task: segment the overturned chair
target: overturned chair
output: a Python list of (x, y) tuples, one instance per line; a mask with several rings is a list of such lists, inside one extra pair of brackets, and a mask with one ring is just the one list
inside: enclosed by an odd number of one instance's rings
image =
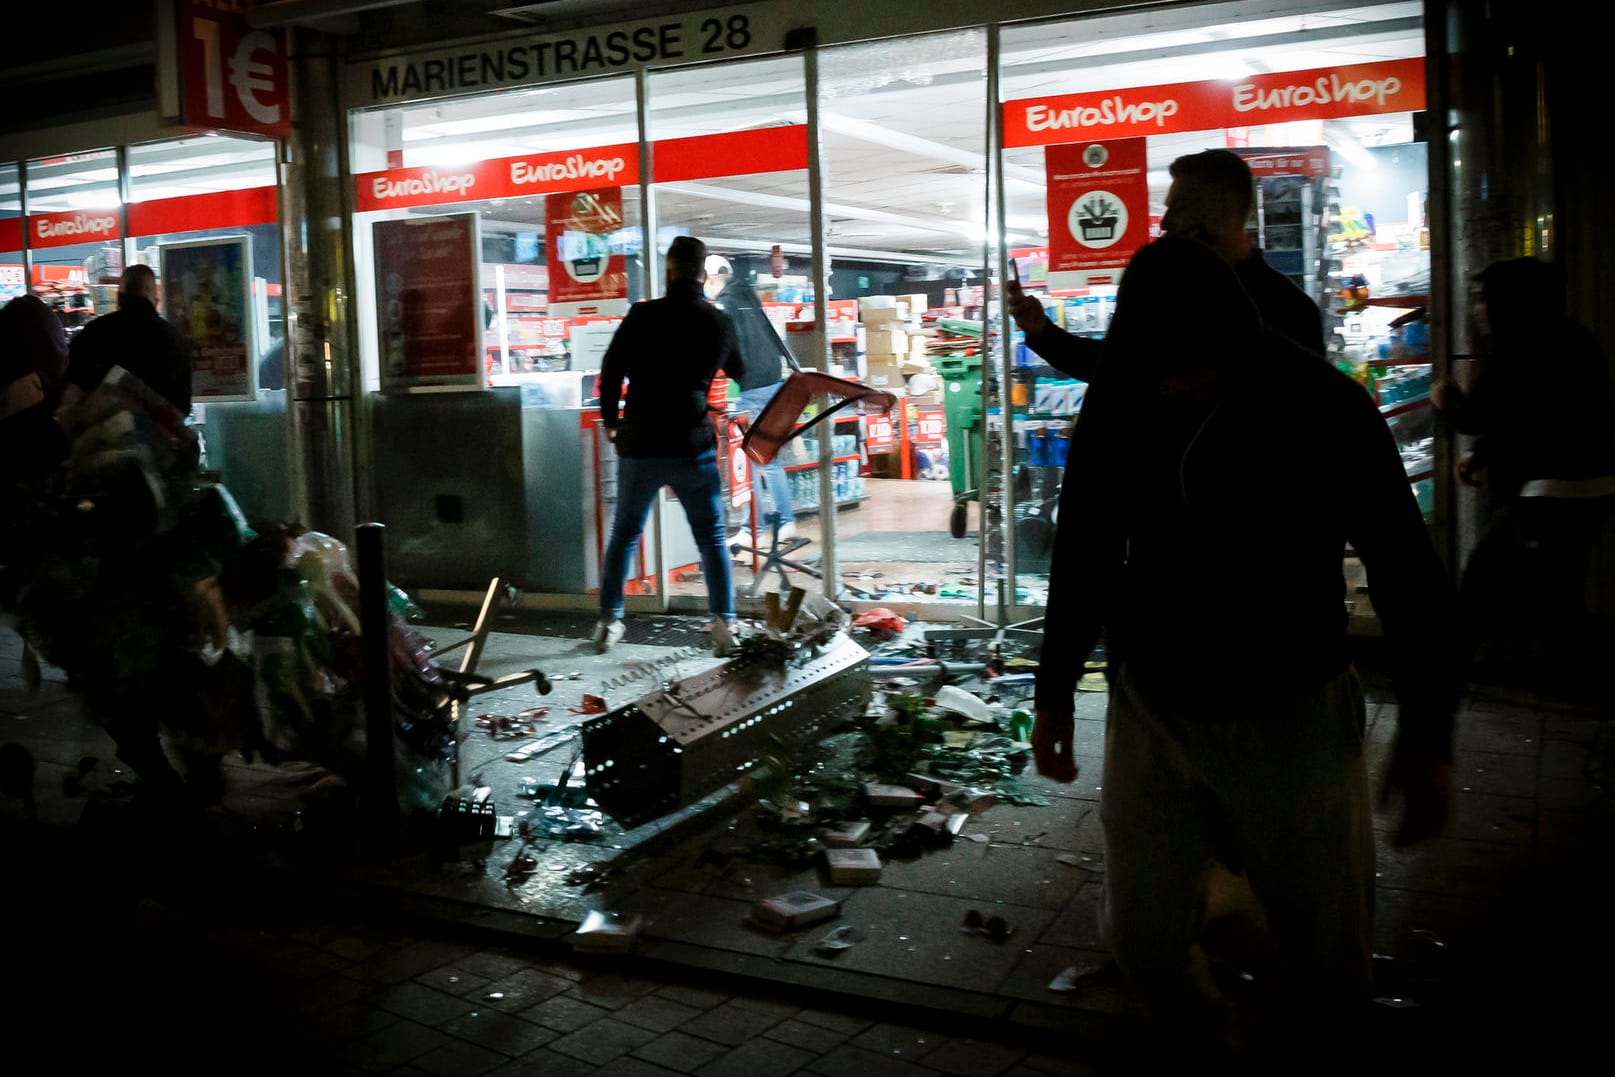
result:
[[(742, 444), (744, 453), (758, 465), (771, 463), (785, 444), (847, 407), (855, 406), (864, 414), (880, 414), (888, 411), (898, 403), (894, 394), (820, 372), (798, 370), (793, 371), (745, 431)], [(786, 569), (793, 569), (818, 579), (823, 577), (819, 571), (789, 556), (807, 546), (811, 540), (793, 537), (782, 544), (779, 538), (779, 524), (777, 514), (772, 525), (769, 549), (740, 545), (732, 548), (762, 556), (763, 562), (756, 572), (749, 594), (754, 598), (760, 595), (770, 572), (778, 572), (785, 590), (791, 586)], [(802, 412), (821, 394), (833, 401), (805, 423), (799, 422)]]

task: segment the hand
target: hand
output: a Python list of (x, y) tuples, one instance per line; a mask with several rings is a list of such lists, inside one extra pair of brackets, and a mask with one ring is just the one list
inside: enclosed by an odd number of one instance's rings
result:
[(1395, 838), (1397, 846), (1409, 846), (1439, 834), (1447, 822), (1452, 796), (1452, 776), (1451, 765), (1424, 751), (1405, 747), (1399, 739), (1394, 747), (1380, 799), (1382, 805), (1389, 803), (1394, 792), (1403, 797), (1403, 817)]
[(1463, 454), (1460, 458), (1457, 465), (1457, 473), (1461, 482), (1470, 486), (1478, 486), (1480, 482), (1479, 473), (1481, 469), (1475, 458), (1475, 453), (1471, 451)]
[(617, 428), (613, 426), (604, 427), (607, 441), (614, 444), (617, 433)]
[(1036, 767), (1039, 774), (1061, 783), (1071, 783), (1078, 777), (1079, 769), (1074, 759), (1074, 715), (1071, 711), (1057, 712), (1037, 708), (1031, 739)]
[(1040, 301), (1025, 294), (1017, 280), (1008, 280), (1006, 286), (1007, 306), (1017, 325), (1028, 336), (1034, 336), (1040, 333), (1050, 324), (1045, 311)]

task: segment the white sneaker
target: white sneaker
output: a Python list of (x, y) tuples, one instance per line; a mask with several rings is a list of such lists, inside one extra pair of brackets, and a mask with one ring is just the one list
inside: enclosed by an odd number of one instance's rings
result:
[(603, 654), (622, 639), (625, 633), (625, 626), (622, 620), (615, 620), (608, 621), (601, 621), (597, 625), (593, 639), (595, 653)]
[(743, 528), (728, 538), (726, 545), (732, 549), (736, 547), (753, 547), (753, 537), (749, 529)]
[(797, 534), (796, 522), (792, 521), (781, 524), (779, 528), (778, 537), (781, 542), (794, 538)]
[(711, 633), (713, 652), (715, 656), (727, 658), (735, 653), (736, 648), (731, 626), (722, 618), (714, 618), (711, 624)]

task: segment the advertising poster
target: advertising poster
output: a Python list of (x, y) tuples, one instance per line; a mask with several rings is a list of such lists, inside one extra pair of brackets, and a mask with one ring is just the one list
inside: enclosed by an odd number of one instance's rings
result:
[(1048, 286), (1053, 289), (1116, 283), (1133, 254), (1147, 242), (1149, 233), (1149, 205), (1145, 138), (1138, 137), (1115, 140), (1050, 146), (1045, 150), (1049, 231)]
[(160, 275), (163, 315), (191, 342), (193, 401), (200, 402), (255, 400), (257, 351), (254, 345), (250, 238), (242, 236), (166, 244), (160, 248)]
[(480, 246), (478, 217), (474, 212), (374, 222), (373, 231), (381, 385), (384, 392), (483, 388), (484, 380), (480, 357), (483, 329), (483, 307), (478, 280)]
[(621, 187), (551, 194), (546, 197), (546, 259), (549, 270), (549, 313), (556, 318), (573, 318), (591, 315), (620, 316), (628, 310), (626, 257), (612, 246), (624, 226)]

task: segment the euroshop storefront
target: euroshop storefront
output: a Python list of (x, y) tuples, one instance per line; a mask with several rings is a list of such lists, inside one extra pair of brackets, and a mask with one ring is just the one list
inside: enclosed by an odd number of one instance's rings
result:
[[(804, 546), (793, 554), (844, 599), (953, 615), (1035, 616), (1044, 595), (1053, 498), (1065, 468), (1065, 432), (1086, 387), (1037, 362), (998, 314), (998, 283), (1012, 270), (1067, 331), (1102, 335), (1120, 267), (1159, 222), (1173, 158), (1213, 146), (1245, 154), (1259, 182), (1254, 232), (1265, 253), (1325, 311), (1331, 359), (1377, 394), (1404, 447), (1410, 481), (1438, 532), (1447, 526), (1446, 459), (1421, 388), (1465, 341), (1447, 312), (1460, 265), (1445, 192), (1456, 178), (1457, 120), (1427, 138), (1424, 120), (1446, 46), (1419, 2), (1168, 3), (1120, 12), (1027, 1), (980, 11), (961, 3), (918, 12), (754, 3), (562, 32), (517, 32), (376, 50), (296, 31), (291, 66), (326, 63), (341, 130), (330, 148), (339, 196), (323, 202), (298, 176), (319, 162), (304, 145), (317, 98), (303, 94), (291, 146), (244, 137), (113, 132), (0, 167), (0, 286), (82, 297), (54, 299), (71, 322), (103, 309), (123, 264), (181, 257), (192, 240), (234, 240), (246, 353), (200, 414), (211, 460), (250, 510), (322, 521), (298, 486), (328, 482), (348, 504), (324, 529), (369, 516), (388, 523), (391, 575), (415, 591), (476, 593), (497, 574), (545, 605), (588, 607), (610, 509), (612, 460), (590, 404), (599, 356), (626, 307), (661, 290), (660, 257), (673, 235), (695, 233), (758, 293), (781, 339), (805, 364), (902, 392), (889, 420), (850, 418), (788, 447), (785, 474)], [(701, 608), (704, 589), (682, 512), (664, 503), (645, 547), (629, 608)], [(736, 460), (730, 492), (733, 524), (747, 527), (761, 498), (757, 480)], [(339, 443), (322, 478), (306, 443)], [(340, 408), (346, 392), (352, 414), (324, 425), (298, 416)], [(738, 564), (736, 587), (749, 592), (758, 561)]]
[[(1127, 255), (1156, 231), (1174, 157), (1216, 146), (1246, 155), (1259, 181), (1254, 231), (1267, 256), (1324, 310), (1332, 360), (1377, 394), (1403, 446), (1411, 484), (1433, 520), (1438, 516), (1436, 439), (1425, 390), (1434, 361), (1426, 328), (1434, 284), (1422, 4), (1290, 4), (1199, 4), (971, 26), (843, 44), (810, 46), (803, 15), (761, 3), (557, 35), (524, 35), (350, 61), (346, 69), (355, 315), (364, 385), (371, 400), (375, 512), (391, 526), (394, 573), (429, 589), (471, 590), (496, 573), (539, 593), (588, 600), (610, 516), (612, 462), (589, 400), (603, 347), (628, 304), (660, 293), (660, 257), (675, 234), (697, 234), (757, 291), (780, 336), (805, 364), (902, 392), (890, 421), (848, 418), (832, 434), (788, 447), (787, 473), (805, 560), (853, 600), (1032, 615), (1043, 602), (1053, 501), (1064, 468), (1065, 431), (1086, 387), (1039, 363), (998, 315), (998, 281), (1012, 269), (1067, 331), (1101, 335)], [(642, 608), (695, 606), (703, 592), (683, 514), (665, 502), (636, 581)], [(759, 486), (737, 458), (730, 497), (736, 527), (749, 525)], [(736, 572), (743, 595), (758, 564), (747, 559)]]

